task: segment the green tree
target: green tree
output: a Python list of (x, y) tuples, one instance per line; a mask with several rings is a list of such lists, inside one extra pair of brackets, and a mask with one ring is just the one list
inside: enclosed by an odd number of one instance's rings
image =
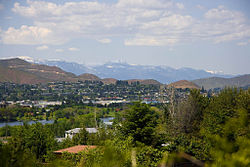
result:
[(82, 128), (79, 133), (74, 136), (73, 139), (72, 138), (74, 144), (77, 145), (86, 145), (88, 141), (89, 135), (85, 128)]
[(151, 145), (153, 143), (154, 137), (154, 132), (155, 128), (157, 125), (157, 115), (154, 110), (150, 109), (148, 105), (137, 102), (130, 109), (126, 110), (124, 116), (124, 120), (121, 125), (120, 128), (121, 134), (124, 136), (132, 136), (134, 140), (134, 141), (138, 141), (143, 143), (147, 145)]
[(179, 109), (179, 111), (178, 111), (175, 119), (177, 119), (177, 120), (173, 120), (177, 123), (176, 127), (179, 127), (179, 131), (181, 132), (188, 133), (198, 133), (199, 131), (201, 121), (202, 122), (204, 111), (208, 104), (208, 99), (200, 94), (200, 90), (195, 89), (191, 89), (193, 90), (190, 90), (190, 94), (187, 100), (180, 104)]
[(9, 141), (8, 145), (10, 146), (12, 162), (12, 166), (13, 165), (18, 162), (19, 156), (20, 154), (24, 156), (25, 158), (25, 154), (29, 153), (34, 156), (36, 160), (43, 162), (52, 155), (52, 151), (56, 146), (56, 141), (54, 140), (54, 136), (52, 132), (47, 126), (43, 125), (40, 123), (35, 123), (37, 124), (29, 125), (19, 126), (16, 131), (12, 136)]

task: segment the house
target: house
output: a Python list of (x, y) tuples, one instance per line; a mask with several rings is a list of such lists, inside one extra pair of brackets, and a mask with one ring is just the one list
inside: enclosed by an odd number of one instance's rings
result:
[(91, 134), (94, 134), (98, 132), (97, 128), (85, 128), (86, 131)]
[[(83, 128), (74, 128), (76, 129), (72, 129), (65, 132), (65, 138), (69, 138), (72, 139), (74, 135), (75, 135), (77, 134), (81, 132), (79, 131)], [(85, 128), (85, 129), (88, 133), (93, 134), (97, 133), (99, 131), (95, 128)]]
[(73, 153), (71, 154), (76, 154), (83, 151), (88, 151), (89, 149), (93, 149), (97, 147), (98, 146), (92, 145), (79, 145), (71, 147), (63, 149), (62, 149), (55, 151), (54, 150), (54, 154), (60, 155), (64, 153), (64, 152)]
[(114, 122), (104, 122), (102, 123), (106, 126), (104, 127), (112, 127), (113, 123)]

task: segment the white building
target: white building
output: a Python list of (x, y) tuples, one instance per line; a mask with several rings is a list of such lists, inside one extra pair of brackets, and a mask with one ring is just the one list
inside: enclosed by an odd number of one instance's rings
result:
[[(72, 130), (65, 131), (65, 138), (69, 138), (72, 139), (74, 135), (78, 134), (79, 132), (80, 134), (80, 130), (83, 128), (76, 128), (74, 129), (70, 129)], [(97, 133), (99, 131), (95, 128), (85, 128), (85, 129), (88, 133), (93, 134)]]

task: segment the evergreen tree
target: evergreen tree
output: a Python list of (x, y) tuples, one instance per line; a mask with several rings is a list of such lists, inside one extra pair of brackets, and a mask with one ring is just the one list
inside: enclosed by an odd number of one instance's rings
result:
[(151, 145), (153, 141), (154, 137), (154, 131), (157, 124), (157, 115), (154, 110), (150, 109), (148, 105), (137, 102), (129, 109), (125, 112), (124, 117), (125, 120), (122, 123), (120, 129), (123, 136), (132, 136), (134, 140), (134, 141), (138, 141), (148, 145)]

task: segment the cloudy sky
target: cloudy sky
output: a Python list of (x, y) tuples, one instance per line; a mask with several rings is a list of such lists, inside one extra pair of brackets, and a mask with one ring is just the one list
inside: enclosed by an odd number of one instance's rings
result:
[(0, 0), (0, 58), (11, 57), (26, 56), (38, 59), (57, 59), (86, 64), (99, 64), (107, 62), (115, 62), (120, 61), (132, 64), (157, 65), (164, 65), (176, 68), (185, 67), (215, 71), (221, 71), (231, 74), (241, 74), (250, 73), (250, 4), (249, 0), (135, 0), (78, 0), (74, 1), (58, 0), (43, 1), (29, 0)]

